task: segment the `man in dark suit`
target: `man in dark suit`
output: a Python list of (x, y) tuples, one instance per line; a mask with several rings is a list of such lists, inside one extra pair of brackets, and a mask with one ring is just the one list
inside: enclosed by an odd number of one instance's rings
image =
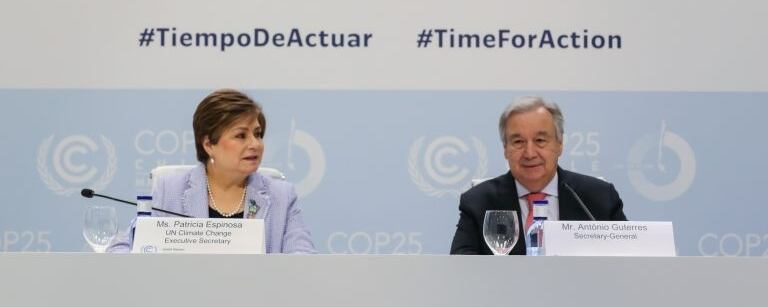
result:
[[(509, 166), (510, 172), (477, 185), (461, 195), (459, 207), (460, 217), (451, 248), (451, 254), (492, 254), (484, 239), (482, 230), (485, 212), (489, 210), (516, 210), (519, 214), (520, 231), (518, 240), (510, 254), (525, 255), (524, 231), (532, 213), (530, 202), (534, 199), (545, 199), (549, 201), (547, 212), (548, 220), (591, 220), (590, 214), (597, 220), (626, 220), (623, 210), (623, 204), (613, 185), (602, 180), (561, 169), (557, 164), (563, 148), (563, 127), (564, 121), (562, 113), (556, 104), (547, 102), (539, 97), (520, 97), (510, 104), (502, 114), (499, 123), (499, 132), (504, 148), (504, 154)], [(587, 208), (583, 208), (576, 198), (581, 199)]]

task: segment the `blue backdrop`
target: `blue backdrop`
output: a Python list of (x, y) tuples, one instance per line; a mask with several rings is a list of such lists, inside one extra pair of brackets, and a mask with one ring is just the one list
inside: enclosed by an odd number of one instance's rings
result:
[[(471, 178), (494, 177), (506, 171), (496, 123), (501, 110), (516, 96), (534, 94), (559, 103), (565, 114), (565, 147), (560, 166), (614, 182), (625, 204), (625, 211), (631, 220), (673, 220), (677, 247), (680, 255), (765, 255), (768, 251), (768, 227), (763, 220), (768, 211), (758, 194), (768, 182), (758, 173), (766, 168), (767, 145), (763, 144), (758, 120), (768, 111), (767, 93), (699, 92), (587, 92), (425, 91), (249, 90), (249, 94), (264, 106), (268, 124), (264, 165), (281, 169), (297, 187), (305, 216), (319, 251), (333, 253), (447, 253), (458, 217), (458, 194), (466, 189)], [(0, 115), (2, 149), (0, 159), (6, 163), (0, 178), (5, 203), (0, 208), (1, 251), (79, 251), (88, 249), (80, 233), (84, 205), (90, 202), (109, 203), (104, 200), (88, 200), (78, 196), (81, 187), (93, 187), (101, 192), (129, 199), (149, 190), (148, 171), (159, 164), (195, 164), (191, 119), (195, 106), (211, 89), (192, 90), (0, 90), (0, 98), (5, 110)], [(117, 204), (122, 229), (127, 226), (136, 209)]]

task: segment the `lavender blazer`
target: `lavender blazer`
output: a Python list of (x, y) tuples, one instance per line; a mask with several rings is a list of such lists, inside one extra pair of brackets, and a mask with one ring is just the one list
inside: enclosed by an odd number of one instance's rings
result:
[[(254, 173), (249, 177), (246, 189), (246, 204), (255, 201), (260, 208), (257, 214), (256, 218), (264, 219), (265, 229), (265, 243), (266, 253), (316, 253), (311, 237), (310, 232), (304, 223), (300, 208), (296, 203), (297, 197), (292, 184), (285, 181), (271, 179), (258, 173)], [(201, 164), (187, 172), (160, 178), (153, 195), (153, 202), (155, 207), (199, 218), (208, 218), (208, 204), (207, 179), (204, 166)], [(132, 244), (131, 230), (114, 242), (107, 251), (113, 252), (129, 252)], [(164, 216), (165, 214), (153, 211), (153, 216)]]

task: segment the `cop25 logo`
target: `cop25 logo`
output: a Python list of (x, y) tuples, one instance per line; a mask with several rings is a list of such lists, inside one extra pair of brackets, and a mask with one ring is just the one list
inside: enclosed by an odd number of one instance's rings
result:
[[(454, 136), (440, 136), (425, 144), (426, 137), (420, 137), (411, 145), (408, 157), (408, 170), (411, 179), (420, 190), (432, 197), (441, 197), (447, 195), (459, 195), (470, 186), (471, 179), (483, 177), (487, 173), (488, 167), (487, 150), (481, 141), (475, 137), (471, 137), (471, 147), (464, 141)], [(468, 163), (474, 158), (476, 163)]]
[(277, 142), (265, 147), (268, 152), (264, 156), (274, 156), (279, 158), (264, 161), (271, 166), (277, 167), (281, 171), (290, 179), (295, 181), (296, 192), (299, 198), (305, 197), (317, 189), (321, 183), (324, 177), (326, 169), (326, 157), (322, 146), (318, 140), (311, 134), (296, 127), (296, 120), (292, 118), (290, 127), (287, 137), (281, 135), (277, 137)]
[(628, 158), (629, 165), (627, 169), (629, 181), (641, 195), (650, 200), (659, 202), (672, 200), (684, 194), (692, 184), (696, 174), (696, 158), (693, 150), (686, 140), (679, 135), (666, 129), (666, 122), (662, 121), (660, 135), (645, 135), (632, 146)]
[[(84, 135), (73, 135), (65, 137), (57, 142), (54, 147), (54, 134), (43, 140), (38, 149), (37, 162), (37, 170), (43, 183), (51, 190), (59, 195), (69, 196), (83, 188), (89, 186), (98, 191), (103, 189), (111, 182), (117, 169), (117, 160), (114, 146), (111, 141), (102, 135), (99, 136), (100, 144), (96, 143), (92, 138)], [(49, 169), (48, 157), (52, 158), (50, 164), (54, 170)], [(95, 165), (104, 165), (101, 169)]]

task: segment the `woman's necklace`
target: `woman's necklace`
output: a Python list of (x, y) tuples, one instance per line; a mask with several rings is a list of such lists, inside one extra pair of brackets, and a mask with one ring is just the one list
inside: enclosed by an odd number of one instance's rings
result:
[(245, 199), (246, 193), (246, 188), (243, 188), (243, 193), (242, 197), (234, 211), (230, 213), (226, 213), (219, 209), (216, 205), (210, 185), (209, 180), (206, 181), (211, 206), (214, 210), (218, 212), (223, 216), (228, 218), (242, 211), (243, 205)]

